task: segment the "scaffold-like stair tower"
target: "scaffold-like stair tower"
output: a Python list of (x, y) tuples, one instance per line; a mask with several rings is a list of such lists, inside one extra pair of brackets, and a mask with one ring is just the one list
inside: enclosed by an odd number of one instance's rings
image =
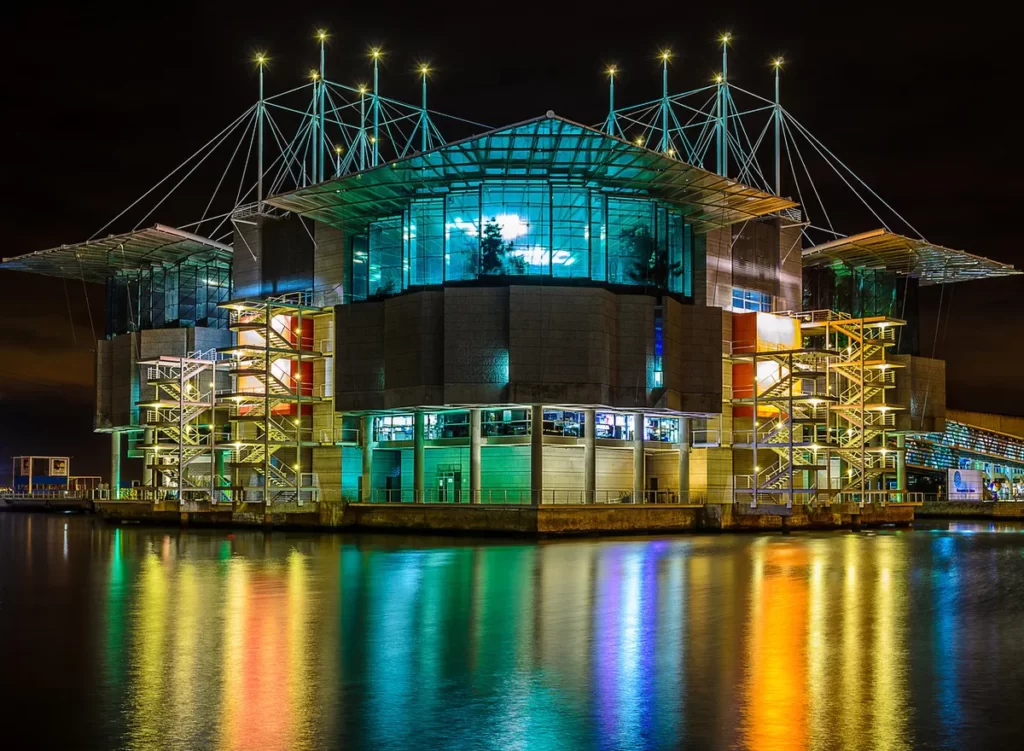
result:
[(217, 473), (217, 433), (215, 421), (216, 351), (205, 352), (192, 352), (181, 358), (165, 356), (151, 360), (140, 361), (149, 395), (138, 403), (144, 438), (137, 448), (142, 449), (144, 460), (144, 474), (140, 493), (145, 500), (177, 500), (183, 504), (189, 501), (209, 501), (217, 498), (219, 487), (227, 484), (227, 478)]
[(230, 302), (226, 306), (230, 310), (229, 327), (236, 335), (236, 344), (220, 350), (222, 366), (230, 377), (231, 386), (218, 392), (217, 403), (225, 406), (231, 434), (227, 464), (231, 473), (230, 493), (233, 501), (249, 503), (299, 503), (317, 501), (319, 490), (316, 474), (310, 471), (309, 449), (321, 445), (314, 440), (312, 406), (327, 398), (322, 384), (314, 384), (312, 364), (324, 358), (323, 347), (316, 347), (313, 336), (315, 318), (333, 313), (313, 305), (310, 294), (297, 293), (263, 300)]
[(749, 452), (750, 461), (734, 461), (735, 500), (757, 504), (814, 505), (841, 502), (865, 503), (895, 501), (900, 493), (887, 487), (888, 476), (896, 472), (898, 449), (890, 445), (891, 432), (896, 428), (895, 413), (903, 408), (889, 401), (889, 391), (895, 387), (895, 369), (902, 366), (890, 360), (889, 352), (896, 342), (894, 331), (905, 322), (883, 316), (855, 319), (830, 310), (792, 314), (800, 321), (802, 345), (801, 349), (765, 348), (747, 352), (732, 352), (731, 361), (751, 364), (752, 385), (733, 384), (733, 409), (744, 409), (751, 415), (748, 427), (733, 430), (732, 449)]

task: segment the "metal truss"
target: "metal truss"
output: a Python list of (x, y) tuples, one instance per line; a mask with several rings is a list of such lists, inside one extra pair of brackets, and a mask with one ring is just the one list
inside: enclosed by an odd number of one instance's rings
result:
[(671, 52), (662, 52), (662, 97), (622, 108), (615, 107), (615, 67), (609, 68), (609, 112), (601, 127), (609, 134), (781, 196), (784, 189), (795, 192), (802, 207), (805, 234), (811, 246), (843, 236), (833, 224), (818, 185), (824, 181), (820, 168), (824, 167), (826, 179), (839, 182), (857, 198), (872, 218), (887, 230), (923, 238), (921, 234), (781, 105), (782, 58), (773, 60), (774, 96), (772, 100), (731, 83), (728, 73), (729, 34), (721, 38), (723, 67), (712, 83), (680, 93), (670, 93), (668, 79)]
[[(266, 93), (265, 76), (271, 65), (270, 58), (260, 53), (255, 59), (259, 76), (258, 100), (92, 236), (100, 236), (116, 223), (123, 223), (130, 216), (136, 218), (132, 230), (144, 225), (172, 194), (189, 182), (189, 188), (200, 178), (216, 184), (199, 219), (179, 227), (210, 238), (229, 239), (232, 218), (274, 210), (263, 202), (268, 196), (377, 166), (419, 152), (432, 150), (447, 142), (436, 124), (439, 118), (480, 128), (488, 126), (428, 109), (427, 97), (428, 65), (418, 66), (422, 95), (420, 104), (412, 104), (382, 95), (380, 64), (384, 54), (380, 49), (371, 50), (372, 85), (350, 85), (329, 79), (325, 66), (326, 32), (319, 32), (320, 64), (306, 83), (275, 93)], [(224, 165), (218, 174), (214, 162)]]

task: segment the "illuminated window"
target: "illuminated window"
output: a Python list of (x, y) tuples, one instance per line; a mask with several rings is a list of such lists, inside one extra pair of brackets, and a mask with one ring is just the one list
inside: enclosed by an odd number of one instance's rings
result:
[(626, 199), (609, 197), (607, 204), (607, 257), (608, 281), (614, 284), (643, 284), (648, 277), (655, 257), (654, 204), (648, 200)]
[(543, 431), (545, 435), (550, 435), (576, 437), (583, 437), (584, 433), (585, 417), (583, 412), (578, 411), (544, 410), (544, 422)]
[(632, 440), (633, 436), (634, 422), (633, 415), (628, 414), (597, 412), (596, 417), (596, 438), (618, 440)]
[(464, 411), (447, 412), (425, 415), (425, 438), (433, 440), (459, 438), (469, 438), (469, 413)]
[(414, 200), (410, 206), (405, 232), (405, 238), (408, 249), (409, 265), (408, 286), (414, 286), (442, 284), (444, 277), (444, 200), (439, 198)]
[(588, 192), (584, 189), (556, 187), (551, 191), (552, 211), (552, 255), (551, 264), (553, 276), (564, 278), (588, 278), (590, 274), (589, 264), (590, 222), (588, 214)]
[(454, 192), (446, 196), (444, 237), (445, 241), (444, 280), (463, 280), (476, 278), (480, 246), (480, 194), (478, 190)]
[(550, 252), (550, 225), (551, 195), (548, 183), (515, 183), (485, 182), (482, 189), (482, 217), (480, 274), (508, 274), (549, 275), (551, 263)]
[(400, 415), (383, 415), (373, 417), (372, 432), (374, 441), (378, 442), (397, 441), (414, 441), (414, 416), (410, 414), (402, 414)]
[(499, 436), (524, 436), (530, 434), (530, 409), (504, 409), (502, 410), (484, 410), (481, 416), (482, 432), (484, 437)]
[(740, 311), (772, 312), (772, 296), (766, 293), (738, 288), (733, 288), (732, 305), (732, 309)]
[(673, 417), (655, 417), (645, 416), (645, 441), (678, 443), (679, 439), (679, 418)]
[(403, 221), (401, 217), (394, 217), (370, 222), (368, 234), (369, 258), (369, 296), (395, 294), (403, 289)]

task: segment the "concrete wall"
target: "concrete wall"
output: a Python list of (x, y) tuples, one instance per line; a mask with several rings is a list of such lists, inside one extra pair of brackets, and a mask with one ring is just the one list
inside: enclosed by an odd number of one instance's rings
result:
[(408, 293), (384, 300), (336, 306), (336, 408), (343, 412), (449, 404), (597, 404), (624, 409), (643, 407), (716, 413), (722, 401), (721, 311), (665, 300), (664, 388), (653, 388), (655, 297), (638, 294), (617, 294), (604, 289), (516, 285), (508, 287), (457, 287)]
[(946, 404), (945, 397), (945, 362), (941, 360), (908, 355), (893, 355), (891, 361), (905, 366), (895, 369), (896, 386), (889, 395), (889, 400), (905, 408), (896, 413), (896, 431), (911, 431), (940, 432), (945, 431)]
[(96, 409), (94, 427), (98, 429), (122, 428), (138, 424), (138, 411), (134, 403), (153, 394), (141, 383), (139, 361), (163, 356), (182, 357), (193, 351), (200, 351), (229, 346), (231, 342), (231, 331), (206, 328), (195, 328), (146, 330), (117, 336), (97, 342), (96, 377)]
[(320, 222), (313, 222), (314, 240), (314, 265), (313, 288), (316, 305), (321, 306), (337, 305), (343, 302), (344, 278), (344, 250), (345, 236), (343, 230)]

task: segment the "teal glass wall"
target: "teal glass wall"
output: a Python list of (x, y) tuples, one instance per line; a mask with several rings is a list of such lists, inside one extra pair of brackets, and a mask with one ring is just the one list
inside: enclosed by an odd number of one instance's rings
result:
[(170, 267), (155, 266), (145, 269), (120, 272), (107, 280), (106, 333), (108, 337), (138, 330), (191, 327), (227, 328), (228, 310), (218, 307), (231, 299), (231, 267), (224, 263), (202, 263), (188, 262)]
[(403, 214), (371, 221), (364, 232), (351, 237), (348, 250), (350, 301), (394, 294), (408, 288), (476, 279), (485, 275), (554, 277), (647, 287), (690, 296), (694, 266), (692, 229), (677, 209), (645, 197), (622, 196), (586, 187), (552, 183), (546, 180), (495, 180), (444, 194), (412, 199)]
[(437, 198), (414, 201), (410, 206), (407, 230), (407, 238), (409, 253), (409, 274), (407, 286), (419, 286), (443, 283), (445, 262), (444, 199)]

